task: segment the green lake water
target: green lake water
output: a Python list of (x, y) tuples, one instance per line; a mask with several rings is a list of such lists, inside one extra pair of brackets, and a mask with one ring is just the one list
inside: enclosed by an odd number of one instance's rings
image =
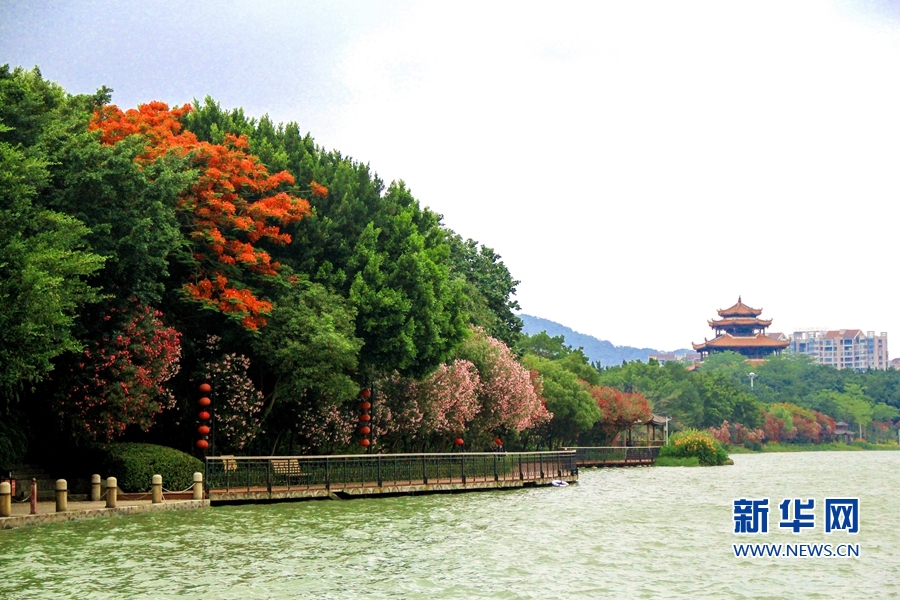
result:
[[(338, 598), (501, 598), (889, 598), (900, 597), (900, 452), (818, 452), (734, 456), (735, 466), (712, 468), (646, 468), (582, 470), (579, 483), (568, 487), (460, 494), (226, 507), (99, 519), (0, 532), (0, 599), (99, 598)], [(732, 543), (858, 543), (861, 556), (852, 559), (734, 558)], [(732, 501), (739, 498), (770, 498), (769, 535), (734, 535)], [(826, 497), (860, 498), (860, 533), (854, 536), (841, 531), (825, 535), (821, 509)], [(778, 528), (778, 505), (784, 497), (816, 498), (816, 527), (796, 535)]]

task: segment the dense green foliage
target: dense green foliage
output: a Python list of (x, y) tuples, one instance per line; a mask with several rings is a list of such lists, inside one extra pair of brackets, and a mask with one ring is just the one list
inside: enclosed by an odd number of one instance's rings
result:
[[(356, 449), (354, 403), (358, 390), (390, 381), (425, 382), (456, 359), (472, 331), (484, 332), (486, 344), (513, 345), (521, 328), (514, 296), (516, 283), (497, 253), (442, 226), (440, 216), (421, 205), (402, 181), (385, 184), (364, 164), (319, 147), (294, 124), (246, 117), (241, 109), (223, 110), (213, 99), (176, 109), (156, 102), (125, 112), (108, 104), (111, 90), (104, 88), (92, 96), (72, 96), (34, 70), (2, 68), (0, 72), (0, 300), (0, 412), (16, 449), (7, 460), (83, 450), (110, 440), (153, 441), (190, 450), (197, 437), (197, 385), (204, 380), (216, 383), (217, 452), (291, 450), (328, 451)], [(540, 417), (532, 380), (496, 359), (485, 367), (500, 369), (527, 409), (494, 402), (502, 377), (488, 372), (478, 374), (485, 394), (479, 418), (460, 425), (480, 429), (475, 437), (486, 441)]]
[(157, 474), (161, 475), (164, 489), (175, 491), (185, 490), (193, 484), (193, 473), (204, 471), (203, 463), (195, 457), (169, 447), (142, 443), (118, 443), (107, 446), (102, 461), (102, 467), (106, 476), (115, 476), (120, 490), (128, 492), (146, 492), (150, 490), (153, 475)]

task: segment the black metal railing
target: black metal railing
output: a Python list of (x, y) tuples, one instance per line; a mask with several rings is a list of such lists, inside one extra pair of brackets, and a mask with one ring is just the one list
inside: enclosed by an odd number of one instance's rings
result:
[(268, 492), (286, 490), (323, 489), (327, 490), (357, 487), (371, 487), (452, 484), (499, 481), (531, 481), (577, 475), (576, 451), (567, 450), (547, 452), (493, 453), (371, 454), (358, 455), (249, 457), (223, 456), (207, 457), (205, 482), (208, 492)]
[(647, 446), (614, 446), (610, 447), (577, 447), (565, 448), (575, 452), (576, 463), (580, 465), (590, 465), (601, 466), (605, 465), (614, 466), (653, 463), (659, 454), (659, 447)]

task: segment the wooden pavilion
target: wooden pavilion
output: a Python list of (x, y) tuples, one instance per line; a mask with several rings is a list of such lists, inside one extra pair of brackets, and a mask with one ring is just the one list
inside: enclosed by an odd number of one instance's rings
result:
[[(620, 446), (661, 446), (665, 444), (665, 434), (666, 418), (651, 413), (650, 419), (644, 420), (638, 420), (627, 429), (621, 432), (617, 438), (616, 444)], [(634, 427), (644, 425), (646, 436), (644, 439), (635, 439), (634, 434)]]

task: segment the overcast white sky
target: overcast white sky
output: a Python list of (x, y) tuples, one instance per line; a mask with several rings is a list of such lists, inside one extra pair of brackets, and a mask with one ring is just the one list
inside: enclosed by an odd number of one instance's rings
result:
[(675, 350), (712, 335), (705, 322), (739, 297), (774, 320), (772, 330), (789, 332), (803, 326), (874, 330), (900, 336), (896, 277), (900, 190), (900, 3), (893, 0), (706, 2), (469, 3), (403, 2), (250, 2), (53, 2), (6, 0), (0, 6), (0, 63), (39, 68), (74, 94), (112, 86), (114, 102), (125, 108), (152, 100), (181, 103), (210, 94), (225, 107), (243, 106), (247, 114), (297, 122), (323, 145), (368, 163), (386, 180), (404, 179), (421, 202), (440, 213), (449, 227), (497, 250), (520, 284), (517, 297), (524, 311), (619, 344)]

